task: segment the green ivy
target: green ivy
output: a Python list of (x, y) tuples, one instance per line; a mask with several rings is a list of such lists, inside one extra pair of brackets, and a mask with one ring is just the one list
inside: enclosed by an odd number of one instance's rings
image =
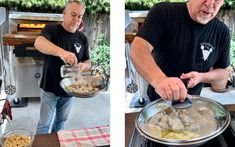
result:
[(84, 1), (86, 6), (86, 10), (89, 11), (90, 14), (95, 14), (100, 13), (98, 14), (109, 13), (110, 11), (110, 5), (109, 0), (94, 0), (96, 1), (92, 0), (82, 0)]
[(233, 34), (231, 38), (231, 43), (230, 50), (231, 60), (231, 64), (235, 66), (235, 34)]
[(235, 1), (233, 0), (224, 0), (224, 4), (222, 8), (223, 9), (231, 10), (235, 10)]
[[(0, 0), (0, 6), (6, 7), (9, 10), (19, 11), (38, 12), (61, 13), (63, 9), (65, 4), (68, 0)], [(86, 6), (86, 13), (89, 14), (95, 15), (96, 14), (109, 14), (110, 12), (110, 4), (109, 0), (82, 0)]]
[(106, 79), (109, 79), (110, 75), (110, 47), (108, 45), (107, 39), (105, 35), (106, 34), (100, 34), (102, 35), (98, 35), (95, 41), (95, 45), (91, 50), (91, 60), (93, 67), (97, 69), (101, 69), (103, 74), (105, 75)]
[[(125, 0), (125, 9), (132, 10), (148, 10), (155, 4), (161, 2), (185, 2), (185, 0)], [(233, 10), (235, 10), (235, 0), (224, 0), (224, 6), (223, 4), (222, 9)]]
[(166, 1), (173, 2), (184, 2), (184, 0), (125, 0), (125, 9), (132, 10), (149, 10), (153, 5), (157, 3)]

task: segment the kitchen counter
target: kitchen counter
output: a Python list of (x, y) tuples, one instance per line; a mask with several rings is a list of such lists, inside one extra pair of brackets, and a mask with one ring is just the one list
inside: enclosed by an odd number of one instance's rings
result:
[[(57, 133), (48, 133), (50, 134), (44, 134), (36, 135), (35, 134), (33, 143), (32, 147), (60, 147), (60, 145)], [(111, 145), (105, 145), (102, 147), (107, 147)]]
[[(59, 142), (57, 133), (49, 133), (51, 134), (47, 134), (35, 135), (34, 140), (32, 147), (60, 147), (60, 143)], [(107, 146), (103, 146), (103, 147), (107, 147), (110, 145), (105, 145)]]
[(60, 146), (58, 138), (57, 133), (51, 133), (49, 134), (35, 135), (34, 141), (33, 143), (33, 147), (58, 147)]
[(35, 138), (33, 143), (33, 147), (59, 147), (60, 145), (63, 146), (72, 146), (70, 147), (77, 146), (109, 146), (110, 144), (110, 127), (109, 125), (106, 125), (102, 126), (97, 126), (89, 128), (83, 128), (72, 130), (60, 130), (59, 132), (55, 133), (45, 134), (39, 135), (35, 135)]
[(204, 97), (209, 98), (216, 101), (220, 103), (224, 106), (230, 111), (235, 111), (235, 88), (230, 86), (229, 86), (226, 92), (216, 92), (212, 91), (210, 87), (207, 87), (203, 88), (202, 93), (201, 91), (201, 96)]
[[(51, 134), (47, 134), (35, 135), (34, 140), (32, 147), (60, 147), (60, 143), (59, 142), (57, 133), (49, 133)], [(101, 147), (107, 147), (111, 145), (109, 145), (104, 145)]]
[(134, 113), (126, 113), (125, 116), (125, 147), (128, 147), (129, 145), (129, 144), (133, 130), (135, 126), (135, 119), (138, 113), (136, 112)]

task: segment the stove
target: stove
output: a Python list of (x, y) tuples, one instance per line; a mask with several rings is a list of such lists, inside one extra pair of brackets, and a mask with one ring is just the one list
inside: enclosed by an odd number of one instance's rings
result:
[[(199, 147), (234, 147), (235, 145), (235, 132), (231, 126), (230, 124), (227, 129), (221, 134), (207, 142), (203, 144), (198, 146)], [(130, 142), (129, 147), (169, 147), (166, 145), (164, 145), (150, 140), (140, 135), (140, 134), (136, 128), (134, 128)]]

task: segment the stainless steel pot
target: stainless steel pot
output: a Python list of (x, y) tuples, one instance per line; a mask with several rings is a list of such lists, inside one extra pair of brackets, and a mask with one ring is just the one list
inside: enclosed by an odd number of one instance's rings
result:
[(69, 91), (66, 87), (67, 87), (77, 82), (76, 77), (65, 78), (61, 80), (60, 85), (64, 90), (67, 93), (72, 96), (74, 96), (80, 98), (89, 98), (93, 97), (98, 93), (104, 89), (106, 85), (105, 82), (104, 78), (102, 77), (86, 76), (82, 76), (83, 80), (87, 82), (85, 83), (92, 85), (96, 88), (98, 89), (98, 90), (89, 94), (81, 94), (74, 92)]
[[(171, 106), (171, 101), (165, 101), (161, 99), (155, 101), (150, 103), (143, 108), (138, 115), (135, 121), (135, 125), (139, 133), (143, 136), (153, 141), (163, 144), (171, 146), (196, 146), (200, 145), (213, 138), (221, 134), (228, 126), (230, 122), (231, 116), (230, 118), (230, 113), (219, 103), (213, 100), (206, 98), (198, 96), (193, 96), (192, 101), (192, 107), (185, 110), (183, 111), (188, 111), (193, 113), (204, 107), (207, 108), (213, 112), (213, 118), (204, 118), (208, 121), (212, 121), (212, 119), (215, 123), (215, 130), (208, 133), (201, 134), (200, 136), (190, 139), (174, 139), (164, 138), (160, 132), (156, 132), (160, 129), (157, 129), (153, 124), (149, 125), (150, 121), (153, 117), (153, 116), (162, 112), (166, 112), (169, 108), (173, 108)], [(210, 127), (212, 126), (205, 126), (205, 128)], [(181, 113), (179, 112), (178, 112), (172, 109), (174, 111), (178, 113)], [(201, 122), (197, 120), (196, 120), (194, 121)]]

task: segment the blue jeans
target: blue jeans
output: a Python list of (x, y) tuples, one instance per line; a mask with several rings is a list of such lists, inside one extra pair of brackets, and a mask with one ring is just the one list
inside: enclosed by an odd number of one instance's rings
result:
[(64, 129), (64, 124), (68, 117), (72, 103), (72, 97), (67, 98), (55, 96), (53, 93), (42, 90), (41, 93), (41, 102), (40, 113), (40, 117), (39, 121), (37, 125), (36, 134), (46, 134), (52, 132), (56, 132)]

